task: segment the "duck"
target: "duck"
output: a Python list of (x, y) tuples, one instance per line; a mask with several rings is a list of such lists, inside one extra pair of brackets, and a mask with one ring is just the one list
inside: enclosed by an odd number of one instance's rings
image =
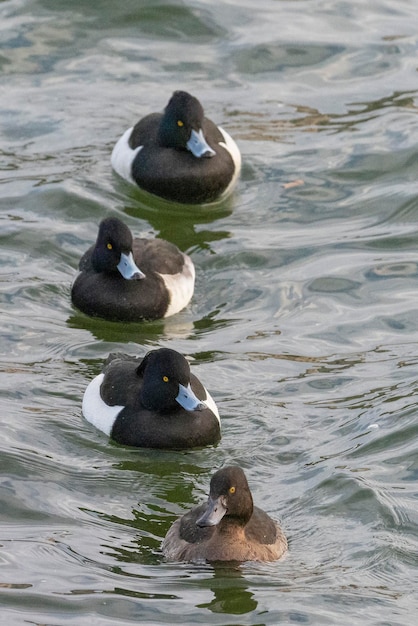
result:
[(134, 322), (164, 318), (176, 314), (190, 303), (194, 290), (195, 276), (195, 267), (190, 257), (181, 251), (173, 244), (162, 239), (134, 238), (128, 226), (117, 217), (107, 217), (100, 223), (96, 242), (84, 254), (79, 263), (79, 270), (71, 289), (71, 299), (74, 306), (87, 315), (115, 321)]
[(187, 204), (205, 204), (215, 202), (228, 196), (236, 184), (241, 168), (241, 155), (238, 146), (228, 133), (205, 116), (203, 108), (199, 100), (187, 92), (178, 90), (174, 92), (163, 113), (151, 113), (144, 117), (134, 126), (125, 131), (114, 147), (111, 156), (112, 167), (120, 176), (129, 182), (138, 185), (142, 190), (173, 202)]
[(241, 467), (232, 465), (223, 467), (214, 473), (211, 479), (208, 500), (192, 509), (173, 523), (165, 537), (162, 544), (162, 551), (167, 559), (175, 561), (201, 562), (222, 561), (274, 561), (282, 557), (287, 551), (288, 546), (286, 537), (279, 525), (263, 510), (253, 505), (253, 498), (244, 472)]
[(82, 412), (85, 419), (107, 435), (115, 442), (123, 445), (146, 448), (181, 449), (194, 448), (218, 443), (221, 436), (219, 411), (212, 397), (197, 377), (191, 373), (188, 361), (181, 353), (169, 348), (159, 348), (150, 351), (142, 358), (124, 354), (110, 354), (105, 363), (102, 372), (91, 381), (84, 392), (82, 403)]

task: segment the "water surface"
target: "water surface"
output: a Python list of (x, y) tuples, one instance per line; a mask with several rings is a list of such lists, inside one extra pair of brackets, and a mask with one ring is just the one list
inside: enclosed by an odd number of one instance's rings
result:
[[(4, 0), (0, 5), (1, 129), (1, 353), (2, 387), (0, 589), (2, 619), (6, 624), (89, 625), (155, 624), (411, 626), (416, 623), (418, 571), (417, 454), (418, 306), (418, 147), (417, 5), (413, 0), (335, 1), (220, 0), (63, 2), (59, 0)], [(111, 350), (141, 355), (158, 345), (174, 348), (191, 357), (193, 368), (215, 397), (223, 420), (223, 439), (217, 447), (181, 452), (134, 450), (114, 445), (81, 418), (81, 394)], [(208, 115), (234, 134), (243, 156), (243, 171), (234, 197), (219, 205), (199, 208), (172, 206), (130, 188), (112, 172), (108, 161), (114, 141), (142, 115), (164, 107), (173, 89), (184, 88), (200, 98)], [(79, 258), (95, 238), (98, 223), (106, 214), (122, 217), (136, 234), (168, 238), (192, 256), (197, 270), (197, 286), (191, 305), (175, 317), (151, 323), (122, 325), (87, 318), (72, 308), (69, 297)], [(227, 462), (244, 466), (257, 504), (281, 521), (291, 543), (288, 557), (279, 563), (227, 566), (165, 563), (160, 551), (161, 540), (175, 518), (206, 497), (211, 473)]]

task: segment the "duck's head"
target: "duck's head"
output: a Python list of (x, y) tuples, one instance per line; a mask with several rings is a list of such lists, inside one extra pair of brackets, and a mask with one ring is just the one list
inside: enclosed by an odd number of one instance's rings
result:
[(196, 523), (199, 527), (214, 526), (220, 523), (223, 518), (234, 521), (243, 527), (249, 520), (253, 511), (253, 502), (252, 497), (245, 474), (241, 468), (237, 466), (226, 466), (215, 473), (212, 477), (210, 485), (210, 491), (206, 511), (197, 519)]
[(141, 404), (149, 410), (162, 413), (177, 410), (180, 406), (188, 411), (203, 410), (207, 406), (196, 396), (191, 387), (190, 372), (189, 364), (183, 355), (172, 349), (162, 348), (148, 352), (137, 369), (137, 373), (143, 380), (140, 396)]
[(135, 280), (145, 278), (145, 274), (138, 268), (134, 260), (132, 249), (133, 243), (133, 239), (132, 234), (127, 225), (117, 218), (110, 217), (105, 219), (100, 223), (98, 235), (91, 259), (93, 267), (96, 272), (118, 272), (127, 280)]
[(201, 104), (198, 99), (184, 91), (175, 91), (172, 96), (165, 110), (160, 125), (158, 139), (161, 146), (179, 149), (188, 150), (197, 158), (207, 157), (211, 157), (216, 154), (206, 141), (203, 131), (204, 112)]

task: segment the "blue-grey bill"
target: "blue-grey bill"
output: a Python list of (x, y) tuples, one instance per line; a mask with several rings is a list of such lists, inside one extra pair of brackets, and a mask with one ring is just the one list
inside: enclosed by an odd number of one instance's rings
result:
[(194, 393), (189, 383), (187, 387), (186, 387), (179, 383), (179, 391), (176, 400), (184, 409), (188, 411), (201, 410), (207, 407)]
[(209, 145), (206, 141), (201, 128), (198, 133), (192, 129), (190, 137), (186, 145), (189, 151), (191, 151), (194, 156), (199, 158), (202, 157), (213, 157), (216, 153)]
[(132, 252), (128, 253), (130, 254), (121, 253), (121, 256), (119, 264), (118, 263), (117, 268), (123, 277), (128, 280), (145, 278), (145, 274), (139, 269), (135, 263)]
[(214, 526), (218, 524), (224, 516), (227, 510), (223, 502), (222, 496), (219, 497), (213, 500), (210, 496), (207, 504), (207, 508), (203, 514), (196, 520), (196, 524), (201, 527)]

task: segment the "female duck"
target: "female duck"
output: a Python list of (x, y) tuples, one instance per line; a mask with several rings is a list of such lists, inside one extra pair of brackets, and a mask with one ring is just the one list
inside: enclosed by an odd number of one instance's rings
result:
[(270, 518), (267, 513), (253, 505), (252, 496), (243, 470), (236, 466), (227, 466), (216, 472), (211, 479), (209, 497), (208, 501), (195, 507), (188, 513), (174, 522), (163, 541), (162, 550), (167, 558), (180, 561), (271, 561), (279, 559), (287, 550), (287, 540), (279, 525)]
[(218, 443), (220, 436), (220, 418), (215, 402), (197, 377), (192, 374), (188, 363), (184, 356), (171, 349), (162, 348), (148, 352), (143, 359), (119, 354), (109, 356), (102, 373), (92, 380), (84, 394), (82, 406), (83, 415), (90, 422), (120, 444), (141, 447), (175, 449), (184, 449)]
[(74, 305), (88, 315), (118, 321), (134, 321), (149, 320), (167, 317), (178, 312), (188, 304), (194, 292), (195, 270), (191, 259), (174, 245), (162, 239), (133, 239), (131, 231), (122, 221), (116, 218), (106, 218), (101, 222), (96, 243), (84, 254), (79, 263), (80, 271), (72, 287), (71, 296)]
[(120, 176), (148, 192), (172, 201), (191, 204), (210, 203), (228, 195), (236, 183), (241, 168), (241, 156), (237, 145), (227, 132), (205, 117), (203, 109), (198, 99), (183, 91), (175, 91), (163, 113), (152, 113), (143, 118), (133, 127), (127, 130), (115, 145), (111, 158), (112, 167)]

